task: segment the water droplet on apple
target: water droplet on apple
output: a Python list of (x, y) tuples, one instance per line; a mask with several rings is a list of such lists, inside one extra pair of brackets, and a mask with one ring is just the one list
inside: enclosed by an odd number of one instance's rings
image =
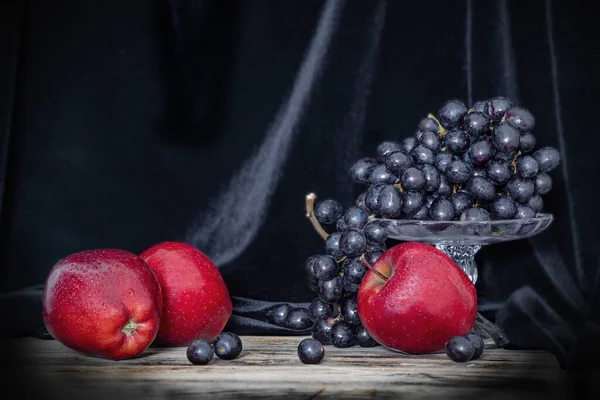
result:
[(135, 292), (133, 288), (131, 288), (129, 289), (129, 293), (131, 296), (135, 295)]

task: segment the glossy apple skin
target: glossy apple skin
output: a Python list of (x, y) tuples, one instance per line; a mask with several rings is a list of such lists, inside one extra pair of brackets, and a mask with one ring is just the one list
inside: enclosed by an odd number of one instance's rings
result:
[(46, 279), (43, 294), (43, 318), (47, 329), (54, 338), (68, 347), (85, 354), (116, 360), (131, 358), (141, 354), (154, 341), (159, 328), (162, 304), (160, 287), (153, 273), (143, 261), (133, 253), (116, 249), (98, 249), (75, 253), (64, 258), (54, 265)]
[(412, 354), (418, 354), (442, 351), (447, 340), (453, 336), (465, 334), (471, 330), (475, 320), (477, 311), (477, 296), (475, 287), (464, 272), (443, 252), (428, 244), (417, 242), (405, 242), (390, 248), (381, 256), (373, 267), (389, 278), (387, 282), (372, 271), (368, 271), (362, 281), (357, 298), (358, 311), (361, 322), (369, 334), (380, 344), (389, 348)]
[(203, 253), (191, 245), (181, 242), (164, 242), (155, 245), (143, 252), (140, 256), (154, 272), (162, 289), (163, 297), (163, 315), (155, 343), (160, 346), (182, 346), (187, 345), (196, 339), (214, 340), (223, 329), (232, 313), (232, 304), (229, 292), (220, 272), (213, 262)]

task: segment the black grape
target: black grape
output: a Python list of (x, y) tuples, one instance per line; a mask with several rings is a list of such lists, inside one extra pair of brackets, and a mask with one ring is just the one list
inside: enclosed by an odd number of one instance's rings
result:
[(366, 192), (362, 192), (357, 198), (355, 205), (363, 210), (368, 213), (370, 212), (367, 207), (365, 202), (366, 196)]
[(495, 147), (486, 139), (480, 140), (472, 144), (468, 151), (469, 160), (470, 159), (474, 165), (480, 166), (484, 165), (494, 157), (495, 153)]
[(344, 298), (341, 303), (340, 308), (340, 312), (343, 318), (344, 322), (351, 326), (356, 326), (360, 325), (360, 320), (358, 315), (357, 304), (356, 299), (350, 298)]
[(490, 221), (490, 216), (488, 212), (484, 209), (479, 207), (473, 207), (463, 212), (460, 217), (460, 221)]
[(493, 142), (498, 151), (504, 153), (510, 153), (515, 151), (519, 148), (520, 138), (520, 134), (516, 128), (509, 124), (505, 122), (500, 122), (495, 128), (493, 132)]
[(374, 265), (377, 261), (384, 251), (380, 249), (370, 249), (365, 255), (365, 259), (370, 265)]
[(393, 153), (401, 150), (401, 144), (391, 141), (384, 141), (377, 146), (376, 153), (377, 160), (381, 163), (385, 162), (386, 158)]
[(503, 185), (507, 183), (510, 179), (512, 175), (512, 171), (510, 165), (507, 161), (501, 160), (491, 160), (487, 165), (486, 172), (488, 179), (492, 182), (497, 185)]
[(531, 208), (534, 212), (538, 213), (542, 211), (543, 207), (543, 201), (542, 197), (538, 194), (533, 194), (527, 203), (527, 206)]
[(521, 204), (517, 204), (516, 207), (516, 211), (513, 217), (515, 219), (522, 219), (535, 218), (536, 216), (536, 212), (528, 206), (526, 206)]
[(323, 302), (331, 304), (336, 303), (342, 298), (343, 292), (343, 281), (341, 277), (337, 276), (329, 280), (324, 281), (320, 280), (318, 286), (318, 294), (320, 298)]
[(387, 168), (385, 164), (379, 164), (371, 171), (370, 180), (370, 184), (387, 183), (392, 183), (396, 182), (398, 178), (389, 171), (388, 172)]
[(455, 214), (460, 216), (463, 212), (472, 207), (473, 203), (472, 197), (467, 193), (463, 191), (459, 191), (452, 195), (450, 199), (455, 210)]
[(490, 125), (490, 120), (483, 112), (479, 112), (475, 111), (467, 115), (464, 119), (464, 128), (467, 133), (471, 135), (476, 137), (484, 134), (489, 131)]
[(528, 132), (526, 133), (521, 135), (520, 139), (519, 148), (520, 149), (522, 153), (527, 153), (531, 152), (534, 148), (536, 143), (536, 139), (534, 135), (532, 133)]
[(516, 162), (516, 170), (519, 175), (524, 178), (532, 178), (538, 173), (539, 169), (539, 165), (535, 158), (529, 155), (525, 155), (518, 158)]
[(343, 277), (344, 287), (344, 292), (345, 296), (350, 297), (356, 297), (357, 294), (360, 289), (360, 283), (353, 283), (349, 281), (346, 277)]
[(366, 157), (360, 159), (356, 162), (350, 167), (350, 175), (353, 181), (357, 183), (364, 184), (368, 184), (370, 180), (372, 170), (378, 165), (376, 159), (370, 157)]
[(475, 103), (471, 106), (472, 113), (473, 112), (477, 112), (484, 113), (486, 116), (487, 114), (486, 110), (487, 108), (487, 101), (479, 101)]
[(266, 318), (269, 323), (280, 326), (284, 326), (286, 322), (289, 311), (293, 308), (289, 304), (283, 303), (278, 305), (270, 307), (266, 313)]
[(401, 215), (403, 200), (402, 193), (393, 185), (389, 185), (384, 188), (380, 191), (378, 198), (378, 208), (379, 212), (383, 217), (388, 218), (395, 218)]
[(379, 346), (379, 343), (374, 340), (362, 325), (357, 328), (356, 335), (356, 340), (359, 346), (368, 348), (372, 347)]
[(541, 195), (547, 194), (552, 188), (552, 180), (548, 173), (540, 172), (535, 176), (534, 180), (535, 192)]
[(396, 152), (389, 155), (385, 162), (386, 167), (388, 171), (397, 176), (401, 176), (404, 171), (413, 164), (412, 156), (405, 154), (401, 152)]
[(285, 327), (295, 330), (304, 330), (312, 327), (313, 323), (309, 313), (308, 309), (299, 307), (290, 309), (287, 315), (285, 323)]
[(462, 101), (458, 100), (450, 100), (444, 104), (438, 112), (437, 117), (440, 123), (447, 129), (455, 127), (460, 124), (467, 113), (468, 109)]
[(505, 117), (505, 121), (516, 127), (520, 132), (528, 132), (532, 130), (535, 125), (535, 119), (533, 115), (526, 109), (519, 107), (515, 107), (507, 110)]
[(436, 156), (435, 162), (435, 166), (439, 172), (444, 173), (448, 165), (453, 161), (454, 161), (454, 157), (451, 153), (445, 152), (439, 152)]
[(327, 254), (332, 256), (338, 259), (344, 256), (344, 252), (340, 249), (340, 240), (343, 232), (331, 232), (325, 241), (325, 249)]
[(314, 266), (319, 257), (320, 256), (311, 256), (306, 259), (305, 266), (305, 272), (308, 279), (318, 280), (316, 279), (318, 279), (315, 274)]
[(348, 229), (344, 221), (344, 217), (342, 216), (337, 220), (336, 225), (336, 230), (339, 232), (343, 232), (347, 230)]
[(437, 195), (441, 197), (449, 197), (453, 192), (453, 186), (448, 180), (445, 175), (440, 175), (440, 184), (438, 190), (434, 193)]
[(319, 318), (315, 322), (311, 331), (311, 336), (315, 339), (322, 343), (323, 345), (327, 345), (331, 343), (329, 335), (332, 325), (337, 321), (334, 317), (327, 317), (325, 318)]
[(431, 220), (442, 221), (449, 221), (454, 220), (455, 216), (455, 211), (451, 201), (445, 198), (439, 197), (434, 200), (430, 207), (429, 212)]
[(467, 151), (470, 145), (470, 140), (469, 136), (465, 131), (457, 129), (453, 129), (448, 132), (445, 137), (445, 144), (448, 150), (454, 154), (460, 155)]
[(333, 316), (334, 310), (333, 305), (324, 302), (319, 298), (315, 298), (311, 303), (308, 309), (310, 318), (314, 323), (318, 320)]
[(344, 214), (344, 221), (347, 229), (354, 229), (361, 230), (367, 224), (369, 216), (365, 211), (358, 207), (350, 207)]
[(411, 154), (415, 163), (422, 164), (429, 164), (433, 165), (435, 161), (435, 156), (434, 152), (430, 149), (420, 144), (412, 149)]
[(418, 139), (414, 137), (408, 137), (401, 142), (401, 150), (404, 154), (409, 155), (410, 155), (413, 149), (418, 145), (419, 145)]
[(364, 276), (367, 271), (367, 269), (361, 262), (358, 258), (349, 258), (343, 261), (342, 268), (344, 276), (344, 280), (351, 283), (360, 284)]
[(559, 152), (555, 149), (551, 147), (544, 147), (537, 150), (533, 153), (533, 157), (535, 158), (539, 165), (539, 170), (543, 172), (548, 172), (552, 170), (558, 166), (560, 162), (560, 156)]
[(420, 131), (423, 132), (430, 131), (438, 133), (439, 127), (436, 121), (430, 118), (425, 118), (420, 121), (420, 122), (418, 126)]
[(492, 202), (490, 208), (490, 214), (493, 219), (512, 219), (516, 211), (516, 204), (511, 198), (507, 197), (500, 197)]
[(510, 180), (507, 186), (508, 191), (512, 199), (517, 202), (523, 203), (529, 201), (534, 192), (535, 188), (532, 179), (526, 179), (516, 176)]
[(410, 191), (404, 193), (402, 212), (408, 215), (412, 215), (416, 213), (422, 207), (423, 203), (423, 195), (419, 192), (414, 192)]
[(458, 184), (462, 184), (468, 181), (471, 176), (472, 168), (467, 164), (462, 161), (458, 160), (452, 162), (447, 168), (445, 172), (447, 178), (450, 182)]
[(408, 219), (413, 220), (428, 220), (429, 218), (429, 208), (425, 205), (423, 205), (415, 214), (411, 215)]
[(387, 231), (383, 225), (377, 221), (371, 221), (363, 228), (363, 232), (366, 238), (368, 243), (379, 243), (383, 242), (387, 240), (388, 235)]
[(333, 324), (329, 333), (329, 338), (332, 345), (339, 348), (345, 348), (353, 346), (356, 342), (355, 333), (353, 328), (348, 324), (343, 321), (338, 321)]
[(335, 258), (331, 256), (327, 255), (320, 255), (322, 256), (317, 256), (312, 268), (313, 268), (314, 274), (319, 280), (329, 280), (338, 275), (340, 269), (338, 264)]
[(364, 251), (366, 247), (367, 243), (365, 236), (362, 231), (354, 229), (350, 229), (343, 233), (340, 239), (340, 247), (343, 252), (345, 256), (351, 257), (355, 257), (361, 255)]
[(380, 191), (387, 185), (381, 184), (377, 184), (369, 187), (366, 193), (365, 202), (366, 206), (372, 213), (379, 214), (377, 201)]
[(328, 199), (320, 202), (316, 205), (314, 213), (316, 218), (321, 224), (325, 224), (327, 225), (335, 223), (341, 215), (343, 211), (343, 207), (340, 203), (332, 199)]
[(440, 182), (440, 174), (435, 167), (431, 165), (426, 164), (422, 165), (421, 169), (425, 176), (425, 184), (424, 189), (429, 192), (435, 192), (439, 188)]
[(494, 184), (486, 178), (480, 177), (474, 177), (467, 182), (466, 188), (470, 195), (476, 200), (483, 203), (487, 203), (493, 201), (497, 196), (496, 190)]
[(506, 112), (512, 107), (512, 103), (507, 98), (503, 97), (495, 97), (486, 103), (486, 112), (489, 117), (494, 121), (500, 121), (504, 117)]
[(439, 137), (437, 133), (430, 131), (426, 131), (424, 132), (423, 132), (419, 140), (422, 145), (430, 149), (435, 152), (439, 151), (441, 146)]
[(417, 191), (422, 190), (425, 186), (426, 182), (425, 175), (422, 171), (414, 167), (409, 167), (403, 174), (401, 178), (401, 184), (405, 190), (413, 191)]

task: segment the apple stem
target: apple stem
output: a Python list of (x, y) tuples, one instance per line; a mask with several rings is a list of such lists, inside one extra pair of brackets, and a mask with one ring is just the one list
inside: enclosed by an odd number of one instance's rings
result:
[(306, 197), (305, 203), (306, 205), (306, 216), (310, 221), (315, 229), (320, 235), (323, 239), (327, 239), (329, 235), (323, 228), (319, 222), (316, 218), (314, 214), (314, 203), (317, 197), (315, 193), (309, 193)]
[(373, 272), (386, 282), (389, 278), (387, 277), (377, 270), (371, 265), (368, 263), (369, 262), (365, 259), (364, 254), (360, 256), (360, 260), (362, 264), (366, 266), (369, 270)]

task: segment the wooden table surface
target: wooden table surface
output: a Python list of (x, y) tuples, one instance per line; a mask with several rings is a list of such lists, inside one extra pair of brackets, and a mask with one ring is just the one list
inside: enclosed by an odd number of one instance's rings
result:
[(30, 338), (13, 340), (4, 344), (21, 356), (13, 372), (19, 376), (34, 376), (36, 385), (47, 393), (63, 390), (67, 394), (65, 398), (131, 398), (149, 399), (170, 397), (219, 398), (266, 398), (270, 397), (295, 399), (332, 398), (348, 399), (357, 398), (396, 398), (400, 397), (453, 399), (460, 398), (504, 399), (509, 398), (566, 398), (564, 372), (559, 366), (554, 355), (541, 351), (520, 351), (496, 349), (487, 349), (481, 359), (465, 363), (454, 363), (444, 354), (439, 354), (414, 357), (393, 352), (381, 347), (369, 348), (354, 347), (345, 349), (326, 346), (325, 360), (320, 365), (303, 365), (297, 357), (297, 345), (304, 337), (269, 337), (243, 336), (243, 353), (235, 360), (227, 361), (216, 358), (207, 366), (195, 366), (189, 363), (185, 354), (185, 347), (173, 348), (149, 348), (141, 357), (117, 362), (80, 355), (57, 342)]

